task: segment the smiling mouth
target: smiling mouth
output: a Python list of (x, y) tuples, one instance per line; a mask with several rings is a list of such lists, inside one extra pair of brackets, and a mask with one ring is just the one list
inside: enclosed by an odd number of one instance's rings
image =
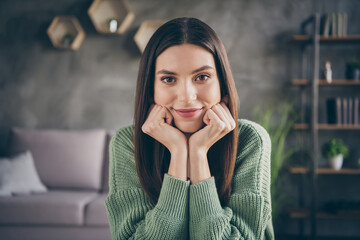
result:
[(177, 114), (181, 117), (186, 118), (190, 118), (194, 117), (199, 113), (201, 112), (202, 108), (193, 108), (189, 109), (174, 109)]

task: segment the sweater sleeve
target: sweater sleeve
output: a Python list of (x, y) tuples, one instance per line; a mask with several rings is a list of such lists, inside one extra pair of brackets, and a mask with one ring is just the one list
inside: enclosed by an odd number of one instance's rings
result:
[(190, 182), (181, 180), (166, 174), (164, 176), (163, 182), (159, 198), (156, 205), (152, 204), (142, 189), (137, 176), (134, 159), (131, 133), (122, 129), (118, 131), (111, 141), (110, 146), (109, 193), (105, 201), (105, 204), (109, 222), (111, 234), (113, 240), (120, 239), (186, 239), (188, 234), (188, 192)]
[(238, 153), (232, 181), (232, 192), (229, 201), (226, 206), (222, 206), (219, 200), (214, 177), (212, 177), (201, 182), (190, 186), (189, 207), (190, 215), (189, 217), (190, 239), (244, 239), (249, 240), (270, 239), (274, 239), (272, 224), (271, 213), (270, 176), (270, 160), (271, 144), (269, 136), (265, 129), (258, 125), (249, 121), (239, 120), (244, 121), (239, 128), (239, 140)]

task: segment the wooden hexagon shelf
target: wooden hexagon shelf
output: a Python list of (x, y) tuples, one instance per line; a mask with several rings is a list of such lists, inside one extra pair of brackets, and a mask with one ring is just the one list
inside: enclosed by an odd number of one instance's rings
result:
[(165, 23), (165, 21), (161, 20), (149, 20), (142, 22), (142, 23), (139, 28), (134, 37), (134, 40), (140, 51), (141, 51), (142, 54), (147, 44), (151, 37), (159, 27)]
[(54, 47), (58, 48), (76, 50), (80, 47), (85, 37), (85, 33), (79, 22), (76, 17), (70, 16), (56, 16), (48, 28), (47, 33)]
[(94, 1), (88, 10), (88, 13), (97, 31), (101, 33), (110, 34), (121, 34), (125, 32), (128, 28), (134, 19), (134, 13), (130, 11), (127, 2), (124, 0), (94, 0)]

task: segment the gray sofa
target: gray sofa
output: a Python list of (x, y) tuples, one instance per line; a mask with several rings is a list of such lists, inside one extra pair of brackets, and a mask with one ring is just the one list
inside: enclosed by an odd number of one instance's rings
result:
[(38, 239), (77, 239), (94, 239), (98, 240), (111, 239), (109, 226), (104, 203), (108, 190), (108, 146), (113, 133), (100, 129), (76, 131), (64, 130), (32, 130), (13, 127), (11, 130), (7, 146), (7, 155), (13, 155), (26, 150), (31, 150), (38, 174), (42, 182), (49, 190), (45, 193), (39, 193), (27, 195), (0, 197), (0, 239)]

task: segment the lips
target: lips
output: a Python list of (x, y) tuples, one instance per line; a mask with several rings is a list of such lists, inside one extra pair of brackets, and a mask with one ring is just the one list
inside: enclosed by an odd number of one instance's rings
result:
[(195, 116), (199, 113), (201, 112), (202, 108), (193, 108), (189, 109), (175, 109), (176, 113), (181, 117), (186, 118), (191, 118)]

